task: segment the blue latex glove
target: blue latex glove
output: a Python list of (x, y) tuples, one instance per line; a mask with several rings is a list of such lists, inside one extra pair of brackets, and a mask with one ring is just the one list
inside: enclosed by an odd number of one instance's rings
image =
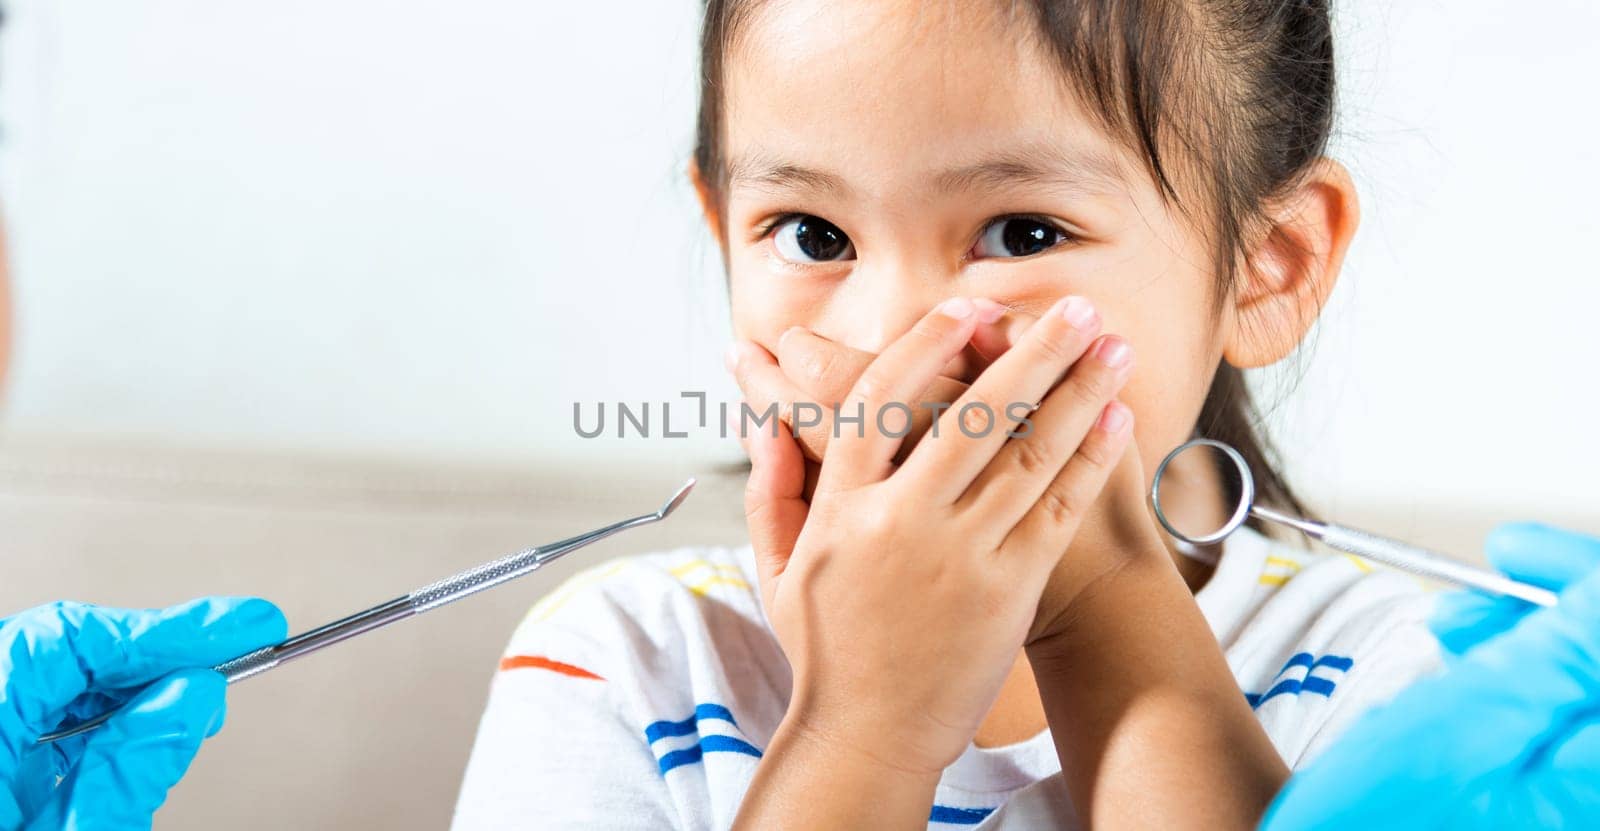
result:
[[(274, 605), (259, 599), (207, 598), (161, 610), (121, 610), (67, 602), (41, 606), (0, 621), (0, 829), (51, 829), (150, 828), (152, 815), (187, 769), (202, 740), (222, 727), (225, 679), (208, 667), (285, 637), (285, 618)], [(125, 702), (129, 706), (93, 732), (47, 745), (36, 745), (37, 736), (64, 723), (82, 720)]]
[[(1508, 576), (1558, 592), (1600, 567), (1600, 540), (1544, 525), (1532, 523), (1511, 523), (1497, 527), (1485, 540), (1485, 553), (1490, 563)], [(1441, 596), (1430, 626), (1447, 653), (1458, 657), (1479, 644), (1509, 629), (1537, 607), (1516, 599), (1462, 591)]]
[(1521, 601), (1455, 598), (1446, 602), (1435, 627), (1447, 649), (1459, 654), (1445, 673), (1419, 682), (1361, 720), (1317, 761), (1291, 779), (1261, 824), (1270, 831), (1319, 828), (1426, 829), (1600, 828), (1600, 569), (1600, 541), (1538, 525), (1520, 524), (1498, 528), (1486, 545), (1492, 561), (1512, 575), (1562, 591), (1557, 608), (1537, 610)]

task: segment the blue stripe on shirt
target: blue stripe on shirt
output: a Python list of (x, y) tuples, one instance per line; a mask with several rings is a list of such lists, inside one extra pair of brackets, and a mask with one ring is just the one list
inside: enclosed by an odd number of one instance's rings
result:
[(934, 804), (930, 812), (929, 821), (940, 823), (966, 825), (976, 825), (993, 812), (994, 808), (963, 808)]
[[(1307, 693), (1330, 697), (1337, 685), (1334, 680), (1314, 675), (1317, 670), (1324, 668), (1344, 673), (1353, 667), (1353, 659), (1345, 656), (1329, 655), (1314, 657), (1311, 653), (1301, 652), (1292, 656), (1274, 678), (1276, 682), (1264, 693), (1245, 693), (1247, 701), (1254, 710), (1271, 699), (1281, 695), (1296, 695)], [(1293, 668), (1305, 668), (1305, 677), (1277, 680)]]
[[(733, 736), (714, 734), (702, 737), (695, 745), (669, 751), (658, 759), (659, 772), (662, 776), (679, 767), (702, 762), (706, 753), (729, 752), (760, 758), (763, 752), (748, 742)], [(712, 719), (725, 721), (737, 728), (737, 723), (729, 709), (714, 703), (697, 704), (692, 716), (678, 721), (662, 720), (651, 723), (644, 731), (648, 741), (652, 744), (659, 739), (698, 733), (698, 721)], [(965, 808), (934, 804), (931, 808), (928, 822), (958, 825), (976, 825), (993, 812), (994, 808)]]
[[(680, 766), (702, 762), (705, 753), (720, 752), (733, 752), (760, 758), (762, 751), (748, 742), (734, 736), (713, 734), (706, 736), (690, 746), (668, 751), (658, 759), (659, 772), (663, 775)], [(738, 725), (731, 711), (723, 705), (712, 703), (701, 703), (695, 706), (692, 716), (680, 720), (659, 720), (648, 725), (644, 731), (648, 743), (653, 744), (660, 739), (699, 734), (698, 722), (709, 720), (725, 721), (737, 729)]]
[(694, 746), (672, 751), (661, 757), (659, 761), (659, 770), (662, 775), (677, 767), (702, 761), (704, 753), (717, 752), (734, 752), (760, 758), (763, 753), (749, 743), (735, 737), (720, 735), (711, 735), (705, 737)]
[(726, 721), (738, 727), (731, 712), (724, 706), (712, 703), (702, 703), (695, 707), (693, 715), (680, 721), (657, 721), (647, 726), (645, 730), (647, 742), (652, 743), (662, 738), (686, 735), (697, 732), (697, 721), (715, 719)]

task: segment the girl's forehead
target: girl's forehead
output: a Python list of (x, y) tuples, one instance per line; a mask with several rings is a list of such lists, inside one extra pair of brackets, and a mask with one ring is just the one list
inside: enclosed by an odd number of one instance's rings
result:
[(905, 3), (898, 0), (788, 0), (757, 4), (753, 15), (745, 19), (725, 55), (726, 94), (743, 101), (747, 93), (774, 98), (781, 106), (810, 105), (808, 112), (858, 103), (863, 107), (940, 118), (955, 110), (975, 116), (1003, 117), (1020, 104), (1028, 109), (1049, 108), (1068, 89), (1028, 19), (973, 11), (990, 7), (990, 1)]
[(1015, 4), (985, 2), (899, 2), (895, 0), (790, 0), (759, 5), (724, 57), (722, 84), (725, 151), (730, 184), (774, 182), (837, 189), (853, 180), (882, 180), (902, 176), (946, 186), (1010, 174), (1104, 187), (1123, 187), (1135, 166), (1128, 155), (1081, 103), (1052, 56), (1040, 45), (1030, 17), (995, 10)]

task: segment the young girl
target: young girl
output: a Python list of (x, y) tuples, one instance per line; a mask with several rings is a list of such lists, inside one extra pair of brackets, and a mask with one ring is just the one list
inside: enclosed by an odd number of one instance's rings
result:
[[(703, 90), (694, 176), (727, 266), (738, 337), (729, 362), (753, 410), (805, 400), (840, 406), (819, 435), (747, 428), (749, 548), (696, 548), (609, 563), (579, 576), (535, 607), (502, 659), (456, 811), (456, 827), (697, 828), (1159, 826), (1217, 828), (1251, 826), (1285, 779), (1361, 713), (1436, 665), (1425, 598), (1412, 580), (1345, 557), (1316, 557), (1245, 528), (1212, 552), (1169, 549), (1144, 500), (1156, 461), (1195, 433), (1240, 447), (1258, 475), (1262, 502), (1300, 507), (1264, 452), (1240, 372), (1285, 358), (1308, 331), (1333, 285), (1357, 221), (1356, 195), (1343, 167), (1320, 156), (1330, 130), (1334, 74), (1327, 7), (1317, 0), (973, 0), (707, 0), (703, 42)], [(1224, 512), (1227, 487), (1203, 465), (1176, 469), (1163, 487), (1192, 519)], [(967, 403), (1005, 414), (1014, 402), (1035, 403), (1024, 437), (985, 429)], [(925, 434), (900, 440), (901, 413), (931, 401), (953, 404)]]

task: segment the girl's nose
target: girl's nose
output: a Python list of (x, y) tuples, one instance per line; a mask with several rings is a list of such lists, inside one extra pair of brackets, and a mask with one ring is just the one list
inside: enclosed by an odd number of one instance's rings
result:
[(853, 305), (843, 316), (847, 318), (837, 326), (839, 340), (856, 349), (876, 354), (881, 352), (909, 331), (938, 301), (910, 302), (904, 298), (884, 298), (874, 301), (866, 301)]
[[(948, 280), (922, 280), (902, 274), (882, 279), (860, 279), (864, 276), (859, 272), (851, 276), (852, 284), (841, 289), (832, 299), (827, 312), (813, 328), (818, 334), (861, 351), (878, 354), (905, 334), (937, 305), (957, 294)], [(950, 363), (941, 374), (968, 382), (987, 362), (970, 347)]]
[(859, 350), (877, 354), (911, 329), (913, 325), (939, 303), (951, 296), (947, 281), (920, 278), (910, 267), (874, 269), (871, 273), (859, 268), (832, 298), (824, 321), (817, 327), (820, 334)]

